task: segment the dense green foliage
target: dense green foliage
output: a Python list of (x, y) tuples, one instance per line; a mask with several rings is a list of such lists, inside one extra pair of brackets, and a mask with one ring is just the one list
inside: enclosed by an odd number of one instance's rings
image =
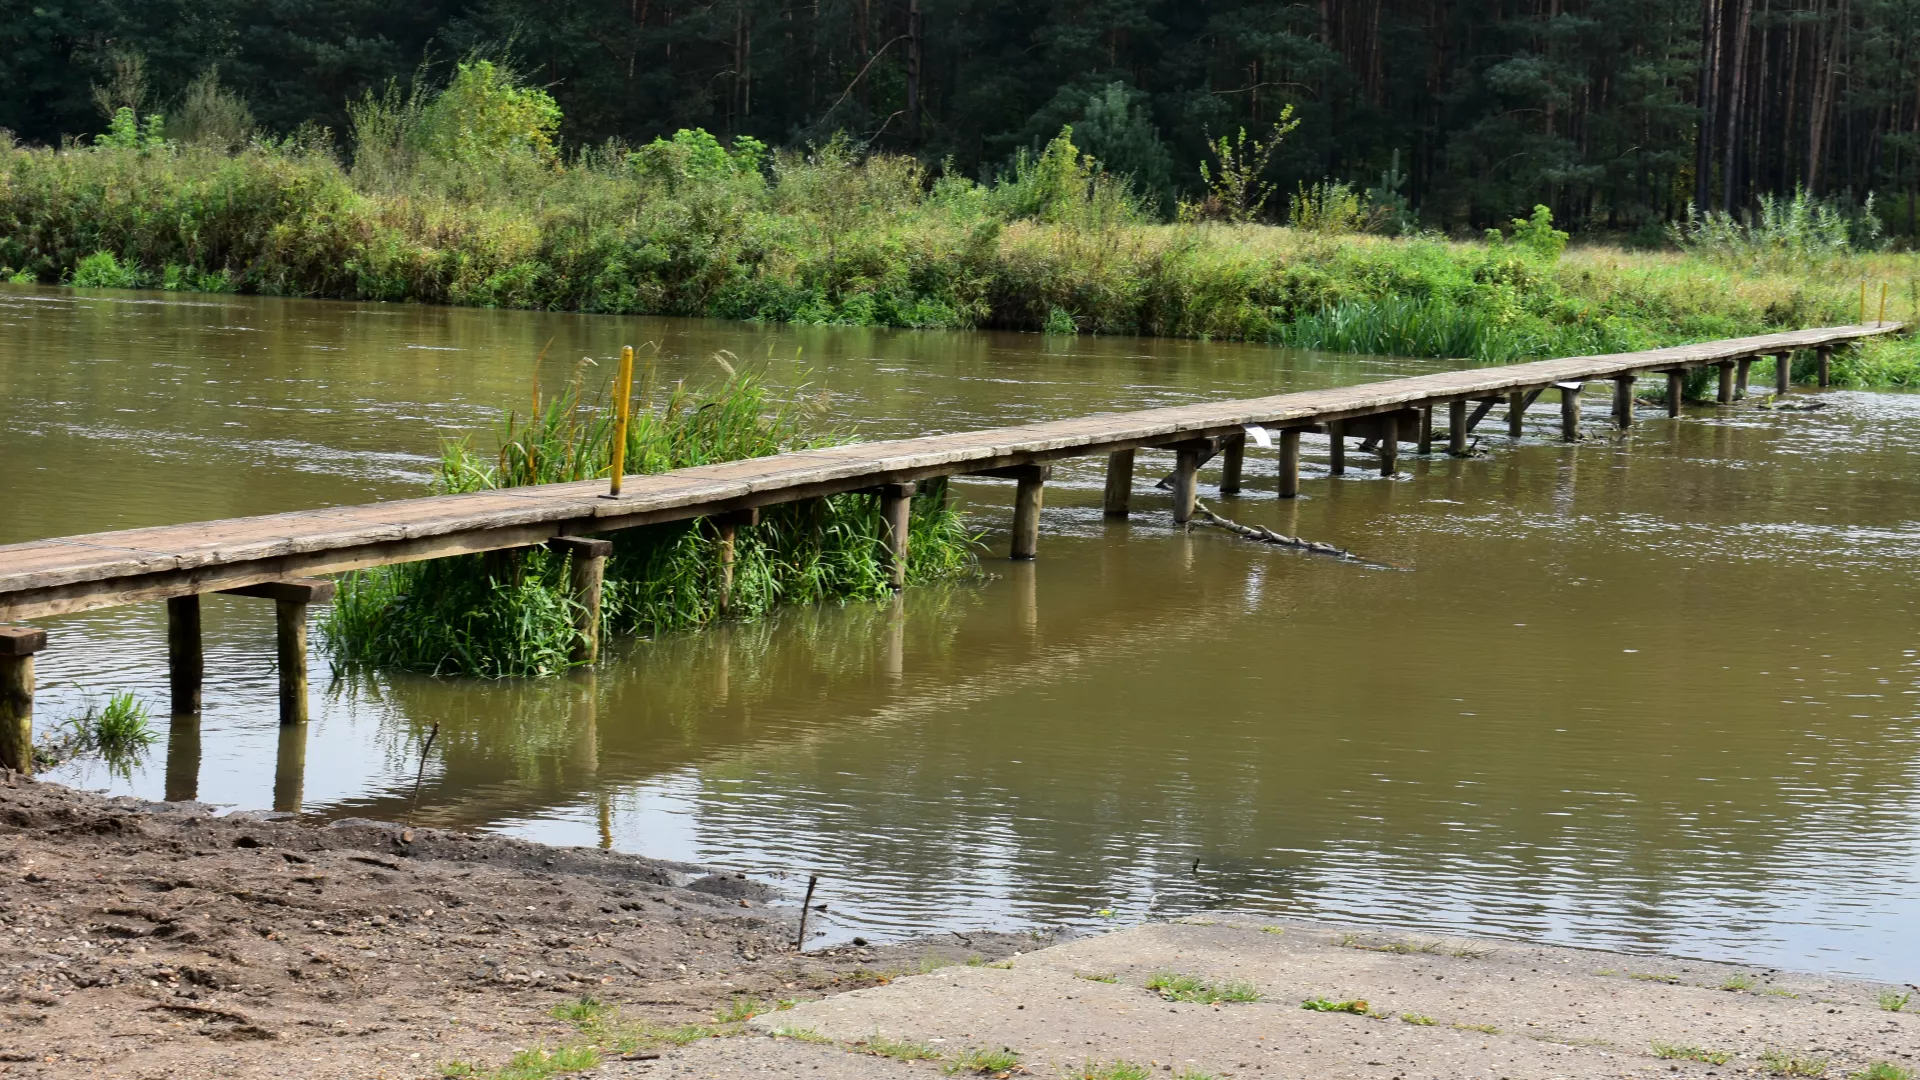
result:
[[(543, 676), (568, 669), (576, 636), (567, 557), (542, 549), (386, 566), (346, 575), (320, 626), (330, 646), (343, 661), (382, 667), (499, 677)], [(877, 499), (848, 494), (768, 508), (759, 525), (738, 529), (727, 618), (758, 618), (784, 604), (881, 599), (892, 594), (880, 561), (882, 526)], [(699, 393), (677, 383), (659, 396), (643, 382), (627, 442), (626, 472), (651, 473), (831, 444), (837, 436), (818, 433), (802, 398), (772, 399), (758, 377), (731, 374), (724, 383)], [(607, 562), (602, 612), (603, 632), (651, 635), (704, 625), (722, 616), (718, 540), (709, 528), (690, 522), (639, 528), (614, 535), (615, 551)], [(613, 427), (610, 408), (582, 398), (579, 371), (568, 392), (528, 417), (507, 416), (496, 453), (481, 457), (466, 443), (449, 444), (440, 469), (440, 490), (456, 492), (604, 477), (610, 468)], [(976, 546), (941, 482), (925, 484), (911, 505), (908, 584), (971, 576), (978, 572)]]
[[(1465, 4), (1412, 0), (1306, 5), (1244, 0), (894, 0), (733, 0), (692, 5), (681, 0), (429, 0), (399, 5), (357, 0), (32, 0), (0, 0), (0, 125), (38, 144), (102, 132), (116, 109), (196, 118), (182, 126), (218, 142), (245, 118), (283, 138), (308, 122), (344, 132), (350, 103), (410, 80), (425, 58), (429, 82), (444, 85), (460, 58), (509, 59), (564, 109), (566, 145), (637, 144), (695, 126), (776, 146), (807, 146), (846, 130), (859, 142), (982, 177), (1073, 123), (1086, 149), (1163, 200), (1202, 191), (1197, 166), (1215, 139), (1269, 126), (1290, 105), (1303, 126), (1275, 155), (1267, 178), (1283, 193), (1330, 179), (1403, 197), (1429, 226), (1479, 228), (1549, 205), (1561, 222), (1657, 234), (1687, 208), (1752, 209), (1758, 194), (1882, 195), (1881, 209), (1896, 232), (1914, 236), (1920, 150), (1920, 0), (1566, 0)], [(221, 101), (192, 85), (214, 67), (238, 99)]]
[(573, 310), (915, 327), (990, 327), (1252, 339), (1319, 348), (1498, 361), (1635, 348), (1857, 319), (1859, 281), (1892, 284), (1891, 318), (1911, 317), (1920, 263), (1913, 255), (1855, 252), (1844, 224), (1821, 226), (1819, 212), (1783, 209), (1749, 227), (1685, 231), (1682, 251), (1646, 254), (1593, 246), (1572, 248), (1543, 208), (1475, 242), (1343, 232), (1338, 192), (1317, 197), (1318, 217), (1300, 229), (1199, 220), (1161, 224), (1064, 134), (990, 184), (928, 174), (912, 157), (856, 154), (839, 139), (805, 154), (688, 131), (632, 150), (549, 163), (530, 139), (508, 133), (485, 155), (466, 148), (441, 156), (419, 149), (436, 101), (368, 105), (384, 134), (380, 152), (344, 170), (331, 155), (297, 143), (224, 151), (188, 146), (0, 149), (0, 270), (41, 281)]

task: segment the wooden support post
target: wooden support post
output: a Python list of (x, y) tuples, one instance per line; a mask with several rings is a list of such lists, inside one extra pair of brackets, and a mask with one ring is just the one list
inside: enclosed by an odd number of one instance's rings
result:
[(895, 483), (881, 486), (879, 490), (883, 528), (882, 562), (892, 588), (897, 591), (904, 588), (906, 581), (909, 547), (911, 502), (917, 486), (912, 483)]
[(1205, 452), (1204, 448), (1190, 445), (1176, 447), (1176, 465), (1172, 478), (1174, 524), (1184, 524), (1191, 519), (1197, 500), (1197, 474)]
[(1724, 405), (1732, 403), (1735, 395), (1735, 387), (1734, 364), (1730, 361), (1721, 361), (1716, 365), (1719, 370), (1717, 402)]
[(1582, 384), (1571, 382), (1556, 384), (1560, 395), (1562, 430), (1563, 441), (1576, 443), (1580, 437), (1580, 397)]
[(1399, 413), (1389, 412), (1382, 415), (1381, 419), (1382, 431), (1379, 452), (1381, 475), (1387, 477), (1395, 476), (1397, 465), (1399, 434)]
[(1777, 396), (1785, 396), (1789, 394), (1791, 389), (1791, 368), (1793, 356), (1792, 351), (1783, 351), (1775, 355), (1775, 390)]
[(1418, 434), (1417, 451), (1422, 456), (1430, 455), (1433, 451), (1433, 406), (1430, 402), (1419, 406), (1419, 416), (1420, 430)]
[(1024, 561), (1036, 558), (1040, 518), (1043, 502), (1044, 485), (1051, 473), (1051, 466), (1030, 465), (1018, 469), (1010, 553), (1011, 559)]
[(1833, 350), (1831, 346), (1821, 346), (1817, 348), (1818, 386), (1823, 389), (1828, 388), (1831, 384), (1831, 359)]
[(170, 691), (170, 713), (176, 716), (196, 715), (201, 712), (204, 675), (204, 664), (201, 604), (199, 594), (168, 598), (167, 602)]
[(1223, 496), (1237, 494), (1241, 489), (1241, 483), (1246, 437), (1244, 431), (1226, 436), (1221, 445), (1222, 470), (1218, 493)]
[(0, 627), (0, 766), (30, 776), (34, 770), (32, 746), (32, 718), (35, 687), (34, 655), (46, 647), (46, 635), (42, 629), (23, 627)]
[(1527, 403), (1527, 395), (1519, 390), (1509, 393), (1508, 433), (1511, 438), (1517, 439), (1521, 437), (1523, 431), (1522, 422)]
[(1748, 395), (1750, 383), (1750, 370), (1753, 361), (1753, 357), (1741, 357), (1736, 362), (1736, 380), (1735, 395), (1742, 398)]
[(1676, 418), (1681, 417), (1685, 390), (1685, 370), (1674, 369), (1666, 372), (1667, 383), (1666, 398), (1668, 417)]
[(1469, 422), (1468, 417), (1468, 402), (1464, 399), (1449, 402), (1449, 438), (1448, 453), (1454, 456), (1465, 456), (1468, 451)]
[(1335, 476), (1345, 475), (1345, 443), (1344, 422), (1336, 420), (1326, 422), (1326, 428), (1329, 439), (1330, 467), (1330, 475)]
[(1127, 449), (1109, 453), (1104, 496), (1104, 512), (1106, 516), (1124, 518), (1130, 514), (1130, 501), (1134, 468), (1135, 450)]
[(333, 597), (336, 585), (331, 580), (302, 578), (267, 582), (220, 591), (225, 594), (273, 599), (276, 607), (276, 636), (280, 698), (279, 717), (282, 725), (305, 724), (309, 718), (308, 694), (307, 615), (310, 603), (325, 603)]
[(282, 725), (305, 724), (309, 718), (308, 692), (309, 688), (307, 626), (308, 604), (297, 600), (280, 599), (275, 601), (276, 613), (276, 635), (279, 683), (279, 720)]
[(597, 662), (601, 644), (602, 598), (606, 559), (612, 553), (613, 543), (607, 540), (577, 537), (556, 537), (546, 543), (550, 550), (569, 557), (570, 593), (575, 604), (574, 617), (575, 636), (570, 658), (576, 663), (592, 664)]
[(1297, 498), (1299, 489), (1300, 446), (1300, 429), (1288, 428), (1281, 431), (1278, 473), (1278, 494), (1280, 498), (1287, 499)]
[(1634, 421), (1634, 400), (1633, 387), (1637, 376), (1628, 374), (1615, 377), (1613, 407), (1615, 425), (1622, 430), (1632, 428)]
[(724, 618), (730, 613), (736, 538), (738, 527), (757, 525), (759, 520), (758, 508), (718, 515), (709, 519), (715, 531), (719, 564), (718, 594), (716, 600), (717, 613)]
[(304, 781), (304, 770), (307, 746), (308, 729), (305, 723), (281, 726), (278, 739), (273, 790), (273, 809), (277, 812), (297, 814), (302, 812)]

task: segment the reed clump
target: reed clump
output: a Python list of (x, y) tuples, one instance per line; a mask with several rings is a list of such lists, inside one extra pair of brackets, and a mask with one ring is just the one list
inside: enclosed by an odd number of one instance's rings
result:
[[(700, 522), (662, 524), (615, 533), (603, 583), (602, 634), (652, 636), (707, 625), (723, 617), (756, 620), (785, 605), (884, 599), (893, 593), (880, 557), (884, 525), (876, 499), (864, 494), (843, 494), (764, 509), (759, 524), (737, 530), (730, 588), (722, 605), (719, 537)], [(385, 566), (346, 574), (320, 626), (328, 646), (343, 663), (490, 678), (552, 675), (574, 666), (576, 603), (569, 591), (567, 557), (542, 548)], [(721, 357), (726, 374), (710, 386), (654, 385), (650, 368), (641, 381), (624, 453), (627, 474), (654, 473), (843, 443), (847, 437), (821, 425), (818, 407), (802, 392), (775, 394), (757, 374), (734, 371)], [(614, 419), (607, 392), (588, 393), (584, 363), (558, 396), (502, 418), (495, 450), (483, 454), (467, 439), (447, 443), (435, 483), (444, 494), (607, 477), (613, 455)], [(911, 504), (908, 585), (969, 577), (979, 572), (977, 540), (948, 500), (945, 482), (924, 483)]]

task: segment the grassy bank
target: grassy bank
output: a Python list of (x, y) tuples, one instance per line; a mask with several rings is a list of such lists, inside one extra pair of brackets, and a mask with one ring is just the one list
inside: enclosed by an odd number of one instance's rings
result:
[[(576, 636), (566, 557), (542, 548), (387, 566), (345, 575), (320, 627), (330, 648), (343, 662), (445, 674), (515, 677), (547, 675), (568, 669)], [(848, 494), (768, 508), (758, 525), (739, 529), (725, 618), (753, 620), (789, 604), (882, 599), (893, 594), (880, 560), (883, 526), (877, 500), (868, 495)], [(803, 397), (775, 398), (754, 375), (732, 374), (707, 390), (641, 388), (625, 451), (627, 473), (650, 473), (832, 444), (843, 438), (820, 428)], [(716, 535), (695, 521), (645, 527), (614, 534), (604, 585), (601, 633), (650, 635), (702, 626), (723, 617), (719, 547)], [(436, 486), (445, 493), (605, 477), (610, 470), (614, 426), (604, 400), (585, 400), (578, 372), (568, 392), (526, 417), (510, 414), (502, 421), (497, 447), (484, 456), (466, 441), (447, 445)], [(977, 575), (977, 544), (948, 500), (944, 483), (924, 484), (911, 505), (908, 581), (910, 585)]]
[[(1859, 319), (1859, 283), (1870, 281), (1869, 318), (1889, 285), (1888, 318), (1920, 315), (1920, 256), (1803, 245), (1753, 246), (1702, 232), (1687, 248), (1654, 253), (1580, 244), (1564, 251), (1549, 223), (1521, 223), (1506, 236), (1472, 241), (1367, 235), (1337, 221), (1304, 228), (1202, 221), (1164, 222), (1062, 139), (991, 183), (929, 173), (911, 158), (857, 157), (840, 142), (810, 153), (769, 153), (748, 139), (730, 149), (697, 131), (635, 150), (600, 148), (564, 161), (506, 156), (483, 164), (444, 162), (400, 174), (359, 161), (347, 169), (324, 144), (254, 145), (235, 153), (186, 146), (0, 147), (0, 265), (20, 280), (490, 306), (912, 327), (985, 327), (1243, 339), (1334, 350), (1471, 358), (1486, 362), (1630, 349)], [(1912, 345), (1879, 346), (1874, 360), (1843, 369), (1872, 383), (1914, 381), (1920, 356)]]

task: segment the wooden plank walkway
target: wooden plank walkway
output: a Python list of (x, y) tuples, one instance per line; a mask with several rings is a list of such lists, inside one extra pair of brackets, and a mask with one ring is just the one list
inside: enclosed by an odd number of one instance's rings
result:
[[(1614, 421), (1624, 428), (1634, 422), (1633, 380), (1648, 373), (1665, 373), (1670, 415), (1679, 415), (1679, 386), (1685, 370), (1719, 366), (1718, 399), (1725, 404), (1744, 391), (1752, 360), (1775, 357), (1776, 392), (1787, 392), (1792, 354), (1814, 349), (1823, 387), (1834, 347), (1902, 328), (1891, 323), (1796, 331), (1647, 351), (1461, 370), (1362, 385), (844, 446), (623, 478), (621, 495), (608, 495), (606, 481), (559, 484), (71, 536), (0, 546), (0, 622), (34, 619), (138, 602), (167, 600), (173, 713), (198, 714), (203, 673), (198, 596), (213, 591), (260, 597), (276, 602), (282, 723), (298, 726), (307, 716), (306, 611), (332, 594), (332, 584), (314, 576), (444, 556), (552, 544), (573, 554), (575, 594), (582, 600), (581, 659), (595, 658), (601, 573), (609, 545), (590, 536), (667, 521), (712, 517), (724, 541), (760, 507), (853, 491), (872, 491), (881, 497), (896, 585), (904, 553), (907, 502), (917, 481), (939, 477), (989, 474), (1018, 479), (1010, 553), (1015, 559), (1034, 557), (1047, 463), (1069, 457), (1108, 454), (1107, 513), (1123, 517), (1129, 509), (1136, 449), (1174, 449), (1174, 519), (1192, 515), (1198, 468), (1215, 453), (1222, 454), (1222, 492), (1236, 490), (1248, 427), (1257, 425), (1279, 434), (1279, 495), (1297, 495), (1301, 431), (1326, 431), (1333, 474), (1343, 473), (1349, 436), (1378, 451), (1382, 472), (1393, 473), (1402, 440), (1432, 450), (1434, 408), (1448, 407), (1448, 450), (1465, 452), (1468, 434), (1496, 402), (1507, 402), (1509, 434), (1518, 436), (1523, 412), (1545, 391), (1558, 389), (1564, 437), (1579, 438), (1581, 389), (1586, 382), (1612, 380)], [(46, 635), (38, 629), (0, 626), (0, 766), (30, 772), (33, 655), (46, 647)]]
[(608, 498), (601, 480), (79, 535), (0, 546), (0, 620), (15, 621), (446, 555), (537, 545), (557, 536), (600, 533), (935, 477), (999, 471), (1066, 458), (1230, 436), (1253, 424), (1278, 431), (1456, 401), (1509, 397), (1570, 381), (1585, 382), (1751, 359), (1793, 350), (1825, 347), (1898, 329), (1898, 324), (1799, 331), (1648, 351), (1452, 371), (1383, 382), (1247, 399), (1094, 416), (969, 432), (858, 444), (624, 478), (622, 496)]

